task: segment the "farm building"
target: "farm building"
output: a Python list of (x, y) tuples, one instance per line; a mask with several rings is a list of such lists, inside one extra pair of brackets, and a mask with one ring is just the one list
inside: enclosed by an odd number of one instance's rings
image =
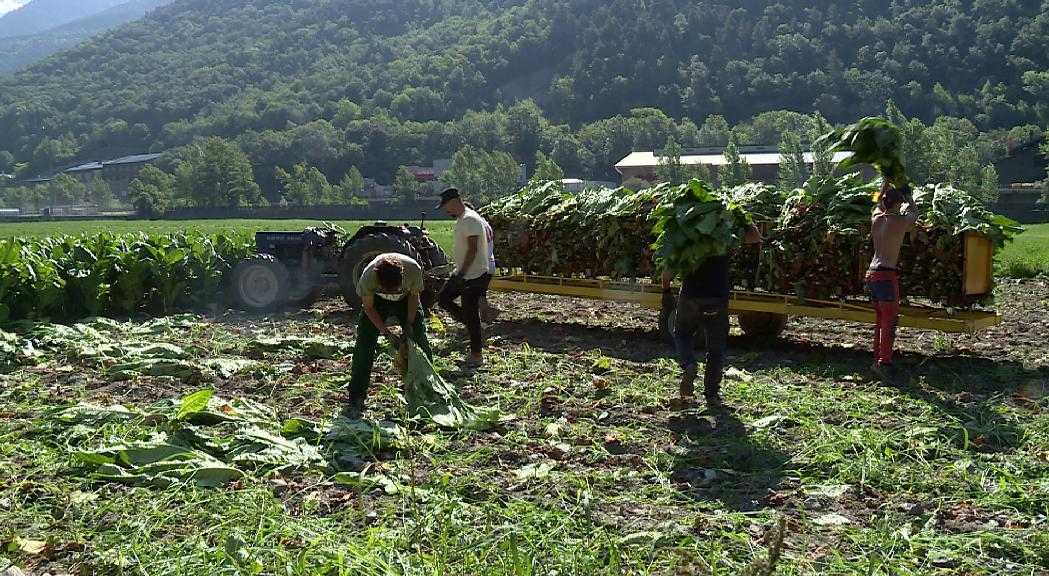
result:
[(146, 165), (153, 162), (163, 154), (156, 153), (125, 156), (107, 161), (85, 163), (65, 170), (64, 172), (85, 184), (97, 179), (105, 181), (115, 196), (122, 198), (126, 197), (129, 185)]
[[(770, 183), (777, 183), (779, 175), (780, 155), (776, 146), (740, 146), (740, 156), (752, 167), (752, 180)], [(621, 174), (623, 182), (635, 178), (651, 181), (655, 179), (662, 150), (632, 152), (615, 165), (615, 169)], [(681, 152), (681, 162), (685, 165), (706, 165), (710, 170), (712, 176), (716, 176), (718, 168), (726, 164), (723, 147), (706, 147), (704, 148), (683, 148)], [(834, 155), (833, 161), (837, 163), (849, 156), (849, 152), (839, 152)], [(804, 159), (807, 164), (813, 164), (813, 154), (805, 151)]]

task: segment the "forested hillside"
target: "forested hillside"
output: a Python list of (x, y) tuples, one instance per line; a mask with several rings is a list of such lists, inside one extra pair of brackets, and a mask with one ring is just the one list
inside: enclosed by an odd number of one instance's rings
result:
[(208, 134), (238, 139), (264, 180), (278, 164), (287, 168), (304, 159), (336, 179), (354, 166), (386, 182), (400, 165), (449, 156), (464, 144), (510, 151), (518, 161), (533, 163), (536, 148), (551, 154), (570, 172), (609, 177), (614, 160), (632, 147), (662, 146), (668, 120), (684, 145), (706, 143), (703, 135), (770, 110), (818, 112), (832, 122), (850, 121), (861, 115), (884, 112), (888, 98), (928, 126), (941, 116), (964, 118), (981, 131), (1049, 121), (1049, 2), (990, 0), (937, 3), (915, 0), (865, 0), (846, 4), (822, 0), (728, 1), (642, 0), (328, 0), (309, 2), (282, 0), (180, 0), (140, 20), (66, 50), (0, 82), (0, 149), (36, 166), (181, 146)]
[(173, 0), (131, 0), (102, 11), (35, 34), (5, 38), (0, 38), (0, 74), (11, 74), (30, 63), (37, 61), (62, 49), (70, 47), (91, 36), (139, 18), (154, 8), (171, 2)]

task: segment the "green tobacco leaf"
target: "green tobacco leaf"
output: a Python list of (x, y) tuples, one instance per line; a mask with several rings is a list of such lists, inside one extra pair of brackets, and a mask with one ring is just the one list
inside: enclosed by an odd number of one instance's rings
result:
[(365, 491), (380, 487), (389, 495), (400, 493), (400, 486), (392, 479), (387, 475), (362, 471), (358, 473), (354, 472), (340, 472), (334, 475), (333, 480), (337, 483), (345, 486), (349, 486), (359, 490)]
[(58, 409), (50, 416), (52, 420), (67, 424), (78, 424), (97, 427), (109, 422), (131, 420), (138, 417), (142, 414), (131, 410), (124, 406), (119, 405), (103, 406), (85, 402)]
[(553, 463), (547, 462), (540, 462), (527, 465), (515, 471), (514, 473), (518, 480), (522, 480), (541, 479), (549, 476), (554, 467)]
[(503, 413), (496, 408), (484, 408), (473, 406), (462, 399), (454, 386), (448, 383), (436, 373), (432, 365), (414, 342), (409, 342), (407, 365), (404, 376), (405, 386), (403, 395), (408, 405), (409, 413), (416, 417), (428, 418), (439, 426), (447, 428), (465, 428), (479, 430), (488, 429), (505, 418)]
[(223, 378), (230, 378), (236, 375), (247, 372), (261, 364), (253, 360), (242, 358), (212, 358), (203, 361), (201, 365), (212, 371), (219, 376)]
[(203, 389), (183, 397), (180, 407), (175, 417), (176, 420), (183, 420), (188, 416), (199, 412), (205, 409), (214, 394), (214, 389)]

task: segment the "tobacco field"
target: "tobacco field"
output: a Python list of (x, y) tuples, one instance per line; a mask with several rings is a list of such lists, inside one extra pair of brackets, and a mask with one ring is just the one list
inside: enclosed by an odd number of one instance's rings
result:
[(504, 314), (490, 326), (488, 364), (474, 371), (460, 368), (466, 335), (439, 311), (431, 325), (438, 371), (472, 405), (497, 409), (503, 418), (484, 428), (446, 427), (408, 414), (399, 379), (382, 353), (364, 421), (336, 420), (348, 376), (355, 321), (340, 298), (328, 297), (312, 308), (257, 316), (226, 310), (152, 318), (92, 319), (70, 324), (13, 323), (0, 336), (0, 565), (14, 564), (28, 574), (760, 574), (771, 552), (779, 574), (1041, 574), (1049, 561), (1046, 519), (1049, 499), (1049, 346), (1043, 320), (1049, 312), (1049, 284), (1043, 279), (1001, 281), (996, 291), (1004, 324), (970, 337), (901, 329), (900, 345), (907, 382), (889, 388), (868, 377), (871, 326), (796, 319), (776, 343), (751, 343), (733, 327), (723, 410), (669, 408), (679, 374), (656, 331), (655, 312), (621, 304), (525, 295), (491, 295)]

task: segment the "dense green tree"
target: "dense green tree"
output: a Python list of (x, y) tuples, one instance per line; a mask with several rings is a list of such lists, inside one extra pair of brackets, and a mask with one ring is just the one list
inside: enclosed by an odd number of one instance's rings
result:
[(667, 141), (658, 159), (660, 164), (656, 169), (656, 177), (659, 181), (674, 184), (680, 184), (685, 183), (694, 178), (709, 181), (710, 177), (709, 169), (701, 164), (689, 165), (682, 163), (682, 149), (671, 135)]
[(0, 173), (9, 174), (13, 171), (15, 164), (15, 158), (8, 150), (0, 150)]
[(488, 152), (468, 145), (454, 154), (451, 168), (441, 178), (442, 185), (457, 187), (466, 198), (478, 205), (512, 193), (516, 190), (520, 176), (520, 168), (511, 155), (502, 151)]
[(722, 147), (727, 145), (731, 134), (731, 130), (727, 121), (722, 115), (711, 115), (705, 119), (699, 133), (699, 146)]
[(232, 141), (216, 137), (212, 137), (186, 148), (182, 153), (176, 169), (176, 187), (177, 195), (192, 205), (202, 207), (229, 207), (244, 206), (258, 203), (260, 199), (260, 190), (254, 180), (252, 168), (249, 160), (242, 150)]
[(87, 196), (88, 200), (102, 209), (107, 209), (112, 207), (115, 200), (114, 196), (110, 187), (105, 180), (96, 177), (89, 182), (86, 188)]
[(367, 204), (367, 202), (360, 197), (363, 191), (363, 178), (356, 166), (352, 166), (338, 185), (332, 187), (332, 204), (350, 205), (361, 204)]
[(5, 206), (11, 208), (18, 208), (26, 212), (39, 210), (37, 209), (47, 206), (46, 193), (46, 187), (42, 186), (12, 186), (4, 189), (3, 194), (5, 202)]
[(171, 204), (175, 191), (176, 184), (175, 177), (152, 165), (148, 165), (142, 169), (134, 180), (130, 183), (128, 193), (128, 201), (136, 210), (138, 214), (150, 218), (157, 218), (163, 216)]
[(779, 179), (781, 188), (788, 191), (802, 186), (808, 178), (808, 169), (804, 157), (804, 150), (799, 134), (792, 132), (784, 132), (779, 145)]
[(978, 196), (985, 204), (990, 205), (996, 203), (999, 199), (999, 176), (994, 164), (987, 164), (981, 170), (979, 183)]
[(673, 136), (669, 136), (658, 158), (659, 165), (656, 169), (656, 176), (659, 181), (666, 182), (673, 184), (680, 184), (687, 181), (686, 168), (681, 161), (681, 148), (676, 141)]
[(717, 175), (720, 185), (725, 186), (736, 186), (746, 183), (751, 178), (751, 167), (741, 155), (738, 148), (734, 140), (730, 139), (723, 154), (727, 163), (718, 169)]
[(276, 180), (280, 182), (282, 191), (281, 198), (287, 205), (298, 206), (313, 206), (328, 203), (332, 197), (332, 188), (325, 175), (318, 169), (304, 161), (295, 165), (290, 173), (279, 167), (275, 169)]
[(85, 186), (78, 180), (67, 174), (62, 173), (56, 175), (45, 185), (47, 190), (46, 193), (52, 206), (79, 204), (83, 202), (85, 198)]
[(409, 170), (406, 166), (401, 166), (397, 172), (393, 184), (395, 199), (401, 203), (410, 203), (415, 202), (421, 190), (421, 186), (426, 184), (418, 181), (414, 173)]
[(527, 162), (530, 168), (536, 152), (540, 146), (545, 120), (541, 110), (532, 100), (528, 99), (514, 104), (507, 111), (507, 132), (509, 148), (515, 158), (522, 162)]
[(531, 181), (535, 182), (556, 181), (561, 181), (564, 177), (564, 172), (555, 161), (540, 151), (536, 153), (535, 168)]

